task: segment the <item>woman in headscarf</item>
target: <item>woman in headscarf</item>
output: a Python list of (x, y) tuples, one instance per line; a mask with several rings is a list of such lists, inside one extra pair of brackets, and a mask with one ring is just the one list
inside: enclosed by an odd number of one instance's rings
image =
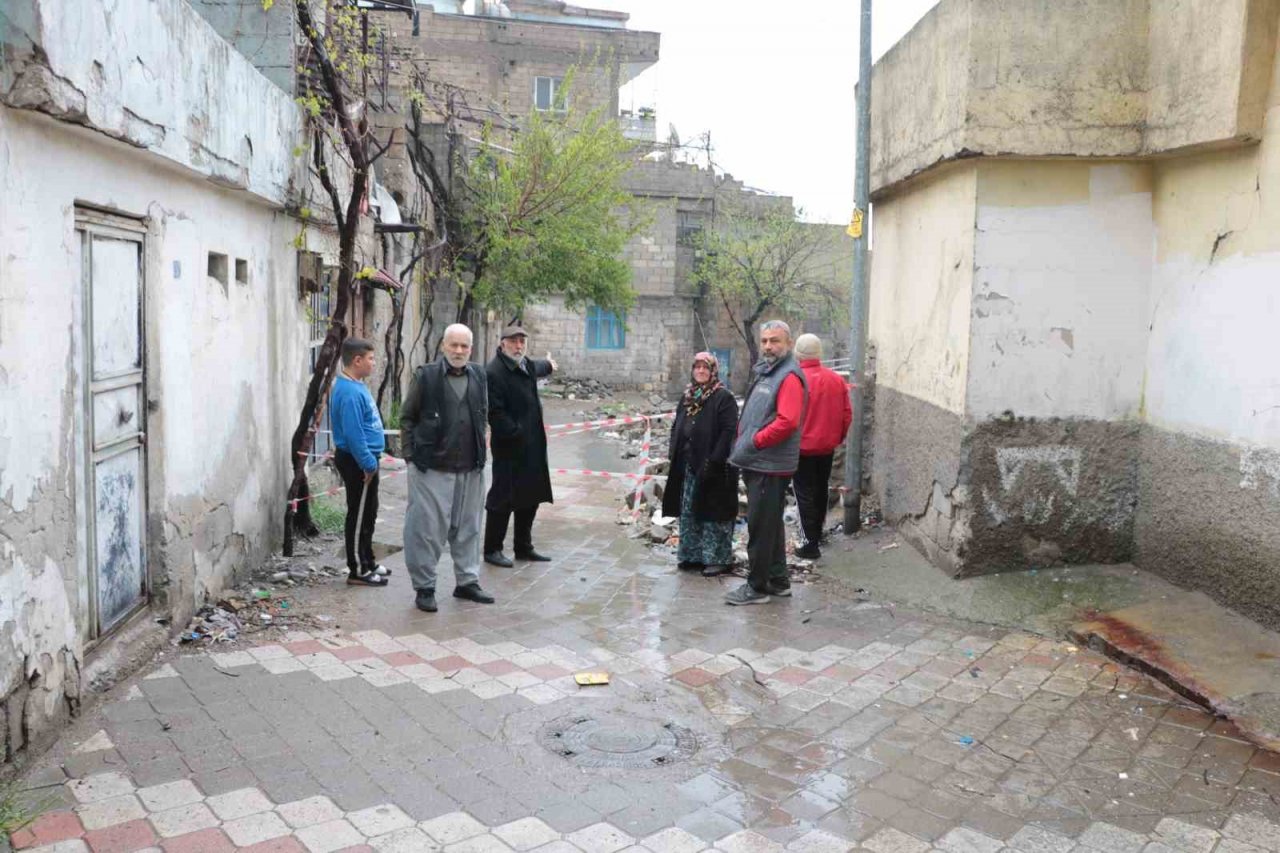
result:
[(693, 571), (700, 570), (704, 576), (712, 577), (729, 571), (732, 563), (733, 526), (738, 514), (737, 473), (727, 462), (736, 432), (738, 411), (734, 395), (720, 382), (717, 359), (707, 351), (694, 356), (690, 382), (679, 405), (671, 435), (669, 451), (670, 472), (663, 498), (663, 515), (680, 517), (680, 536), (678, 552), (679, 569)]

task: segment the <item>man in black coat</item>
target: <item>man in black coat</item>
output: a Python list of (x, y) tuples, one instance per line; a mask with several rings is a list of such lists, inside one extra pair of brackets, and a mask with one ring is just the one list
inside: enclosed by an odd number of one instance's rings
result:
[(549, 472), (545, 426), (538, 391), (538, 379), (548, 376), (556, 369), (555, 361), (530, 359), (525, 356), (528, 340), (527, 332), (520, 326), (509, 326), (504, 331), (497, 354), (486, 366), (489, 396), (489, 423), (491, 428), (492, 480), (485, 505), (487, 511), (483, 560), (495, 566), (510, 567), (514, 564), (502, 551), (511, 515), (515, 514), (514, 555), (517, 560), (550, 561), (533, 548), (532, 527), (539, 504), (553, 502)]

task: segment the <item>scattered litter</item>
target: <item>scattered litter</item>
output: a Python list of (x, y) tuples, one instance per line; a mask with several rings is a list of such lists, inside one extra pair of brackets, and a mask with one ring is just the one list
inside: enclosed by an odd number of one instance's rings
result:
[(965, 746), (970, 746), (975, 743), (975, 739), (971, 736), (967, 735), (960, 736), (958, 743)]
[(607, 685), (611, 682), (609, 673), (600, 671), (602, 672), (585, 672), (575, 674), (574, 678), (576, 683), (580, 686), (590, 686)]
[(971, 677), (975, 679), (979, 677), (982, 671), (980, 667), (974, 666), (969, 669), (969, 673)]
[(1125, 730), (1130, 737), (1135, 742), (1139, 740), (1138, 729), (1139, 728), (1133, 727)]
[(964, 653), (965, 657), (969, 659), (975, 659), (976, 655), (973, 651), (965, 649), (963, 653)]
[(899, 543), (895, 541), (880, 547), (878, 550), (882, 552), (898, 548), (899, 547)]
[(1118, 778), (1122, 780), (1127, 780), (1129, 777), (1127, 773), (1125, 772), (1122, 772), (1118, 773)]
[(255, 589), (252, 594), (255, 599), (262, 600), (270, 599), (273, 595), (270, 591), (262, 589)]

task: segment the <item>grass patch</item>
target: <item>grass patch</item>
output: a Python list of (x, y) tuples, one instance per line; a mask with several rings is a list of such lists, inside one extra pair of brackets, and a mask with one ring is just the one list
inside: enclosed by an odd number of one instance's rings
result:
[(312, 521), (322, 533), (341, 535), (344, 531), (346, 512), (345, 501), (340, 503), (327, 496), (315, 499), (312, 503), (311, 512)]
[(55, 797), (47, 794), (42, 797), (32, 797), (29, 792), (21, 791), (16, 780), (4, 785), (0, 785), (0, 838), (7, 839), (10, 834), (20, 830), (29, 824), (42, 813), (52, 807), (56, 801)]

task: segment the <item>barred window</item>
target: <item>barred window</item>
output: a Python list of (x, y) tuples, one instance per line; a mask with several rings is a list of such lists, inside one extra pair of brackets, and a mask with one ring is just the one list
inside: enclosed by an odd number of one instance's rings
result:
[(625, 317), (593, 305), (587, 311), (586, 349), (607, 350), (619, 350), (625, 348)]

